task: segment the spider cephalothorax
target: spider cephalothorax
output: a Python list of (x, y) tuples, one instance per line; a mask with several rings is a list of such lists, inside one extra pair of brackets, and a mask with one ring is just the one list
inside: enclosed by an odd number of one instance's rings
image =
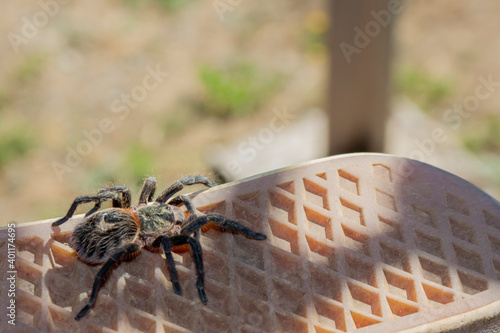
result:
[[(236, 222), (217, 214), (201, 214), (194, 207), (189, 197), (182, 195), (169, 199), (186, 185), (201, 184), (210, 187), (217, 185), (204, 176), (189, 176), (180, 179), (168, 188), (152, 203), (156, 185), (156, 179), (151, 177), (145, 181), (140, 194), (138, 205), (131, 207), (131, 197), (130, 190), (122, 185), (101, 189), (95, 196), (81, 196), (76, 198), (65, 216), (51, 225), (55, 227), (67, 221), (74, 213), (78, 205), (95, 201), (95, 206), (85, 215), (85, 219), (75, 227), (69, 242), (71, 247), (76, 250), (78, 256), (82, 261), (92, 264), (105, 263), (96, 275), (88, 304), (74, 318), (79, 321), (93, 306), (100, 287), (111, 268), (123, 261), (137, 256), (143, 248), (153, 252), (164, 252), (175, 294), (182, 295), (171, 250), (173, 246), (188, 244), (192, 251), (198, 277), (197, 288), (201, 301), (206, 304), (207, 300), (204, 288), (204, 278), (201, 246), (199, 240), (201, 227), (210, 222), (232, 231), (241, 233), (249, 238), (260, 240), (266, 239), (265, 235), (254, 231)], [(113, 208), (99, 210), (102, 202), (112, 200)], [(189, 214), (187, 221), (178, 205), (183, 203)]]

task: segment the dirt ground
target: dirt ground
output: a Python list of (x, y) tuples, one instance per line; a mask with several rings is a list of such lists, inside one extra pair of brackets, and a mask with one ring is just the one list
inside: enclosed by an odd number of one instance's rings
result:
[[(274, 108), (285, 108), (295, 114), (324, 106), (323, 94), (327, 83), (326, 31), (329, 22), (325, 12), (327, 0), (299, 1), (202, 1), (198, 0), (156, 1), (56, 1), (35, 2), (20, 0), (0, 3), (0, 51), (0, 194), (1, 226), (11, 222), (26, 222), (59, 216), (65, 213), (75, 196), (92, 192), (111, 183), (129, 185), (136, 194), (143, 177), (153, 175), (159, 179), (160, 187), (165, 187), (183, 175), (197, 173), (213, 175), (206, 161), (207, 147), (216, 143), (229, 143), (268, 124)], [(479, 77), (500, 79), (499, 2), (493, 0), (461, 1), (443, 0), (433, 2), (410, 0), (403, 2), (404, 10), (397, 18), (394, 37), (394, 95), (404, 94), (414, 99), (433, 118), (446, 124), (443, 113), (475, 92)], [(249, 63), (264, 79), (255, 79), (258, 84), (275, 76), (281, 78), (272, 93), (264, 97), (254, 92), (261, 100), (251, 111), (221, 116), (207, 111), (207, 91), (200, 78), (201, 68), (205, 65), (223, 69), (237, 62)], [(495, 91), (462, 121), (456, 132), (462, 139), (456, 144), (474, 148), (473, 153), (494, 161), (500, 146), (495, 144), (498, 131), (490, 126), (498, 121), (500, 95)], [(491, 183), (500, 184), (499, 174)]]

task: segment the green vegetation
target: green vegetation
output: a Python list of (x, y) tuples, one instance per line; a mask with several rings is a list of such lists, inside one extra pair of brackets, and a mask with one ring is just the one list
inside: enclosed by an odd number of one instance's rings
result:
[(237, 62), (225, 68), (217, 68), (211, 65), (204, 65), (199, 68), (199, 78), (203, 86), (205, 94), (202, 108), (207, 114), (223, 117), (236, 116), (248, 114), (255, 111), (283, 85), (282, 75), (276, 74), (265, 74), (258, 70), (257, 66), (248, 62)]
[(29, 153), (35, 146), (35, 140), (31, 134), (31, 132), (23, 128), (17, 127), (6, 131), (0, 135), (0, 169), (12, 162), (23, 157)]
[(196, 1), (197, 0), (154, 0), (157, 2), (164, 8), (171, 11), (177, 10)]
[(98, 184), (101, 186), (107, 186), (110, 184), (119, 184), (122, 180), (117, 178), (117, 174), (116, 170), (117, 166), (115, 161), (108, 160), (101, 164), (99, 164), (94, 167), (87, 173), (82, 181), (82, 185), (81, 187), (85, 189), (85, 192), (90, 192), (95, 191), (95, 185)]
[(15, 75), (17, 79), (20, 83), (25, 84), (31, 81), (39, 76), (43, 69), (47, 59), (47, 56), (43, 54), (34, 54), (25, 57), (22, 63), (16, 68)]
[(303, 44), (307, 55), (311, 57), (320, 59), (326, 57), (327, 52), (326, 45), (326, 35), (330, 24), (328, 14), (323, 11), (316, 10), (309, 12), (306, 18), (304, 31)]
[(184, 121), (184, 119), (181, 119), (174, 115), (175, 116), (168, 116), (165, 121), (165, 133), (168, 135), (174, 135), (180, 133), (186, 126), (187, 122)]
[(198, 119), (198, 115), (194, 114), (192, 110), (188, 109), (184, 109), (181, 105), (178, 112), (173, 113), (169, 113), (166, 117), (164, 121), (164, 127), (163, 125), (164, 132), (167, 136), (171, 136), (179, 134), (188, 128), (190, 124), (195, 124)]
[(132, 143), (127, 149), (125, 153), (125, 160), (124, 165), (122, 165), (125, 174), (129, 174), (132, 179), (134, 183), (139, 184), (143, 182), (144, 178), (148, 175), (152, 174), (154, 170), (154, 162), (156, 159), (152, 151), (146, 146), (142, 144), (136, 143)]
[(144, 4), (149, 3), (157, 4), (165, 10), (168, 11), (173, 12), (182, 8), (196, 1), (197, 0), (124, 0), (125, 3), (129, 5), (133, 5), (135, 6)]
[(396, 74), (396, 88), (398, 92), (407, 96), (415, 102), (425, 110), (428, 110), (436, 106), (442, 102), (448, 97), (453, 94), (454, 86), (452, 80), (449, 78), (438, 78), (433, 76), (421, 69), (417, 68), (402, 68)]
[(465, 147), (475, 153), (481, 152), (500, 153), (500, 116), (492, 115), (484, 117), (484, 119), (473, 126), (470, 130), (466, 130), (463, 137), (463, 142)]

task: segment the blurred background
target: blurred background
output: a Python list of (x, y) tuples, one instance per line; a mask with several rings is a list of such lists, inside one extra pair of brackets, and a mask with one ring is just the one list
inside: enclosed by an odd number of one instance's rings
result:
[[(379, 8), (372, 11), (363, 0), (336, 6), (340, 1), (314, 0), (310, 1), (162, 0), (68, 1), (44, 0), (37, 2), (22, 0), (0, 2), (0, 177), (0, 224), (34, 221), (64, 215), (75, 196), (92, 193), (105, 186), (119, 183), (130, 187), (135, 195), (146, 176), (156, 176), (162, 189), (184, 175), (203, 174), (224, 182), (304, 160), (349, 151), (380, 151), (418, 159), (457, 174), (500, 199), (500, 92), (500, 1), (490, 0), (395, 1), (378, 1)], [(352, 111), (348, 101), (355, 101), (366, 117)], [(362, 21), (349, 20), (354, 14)], [(335, 142), (348, 142), (336, 148)]]

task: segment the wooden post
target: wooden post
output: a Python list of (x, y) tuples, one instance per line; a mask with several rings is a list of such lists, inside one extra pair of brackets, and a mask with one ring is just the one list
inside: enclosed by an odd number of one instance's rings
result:
[(383, 151), (384, 143), (384, 129), (388, 111), (388, 97), (391, 38), (392, 27), (396, 17), (402, 10), (401, 0), (331, 0), (329, 9), (332, 25), (329, 41), (330, 59), (330, 78), (327, 99), (327, 109), (330, 127), (329, 149), (330, 155), (360, 151)]

